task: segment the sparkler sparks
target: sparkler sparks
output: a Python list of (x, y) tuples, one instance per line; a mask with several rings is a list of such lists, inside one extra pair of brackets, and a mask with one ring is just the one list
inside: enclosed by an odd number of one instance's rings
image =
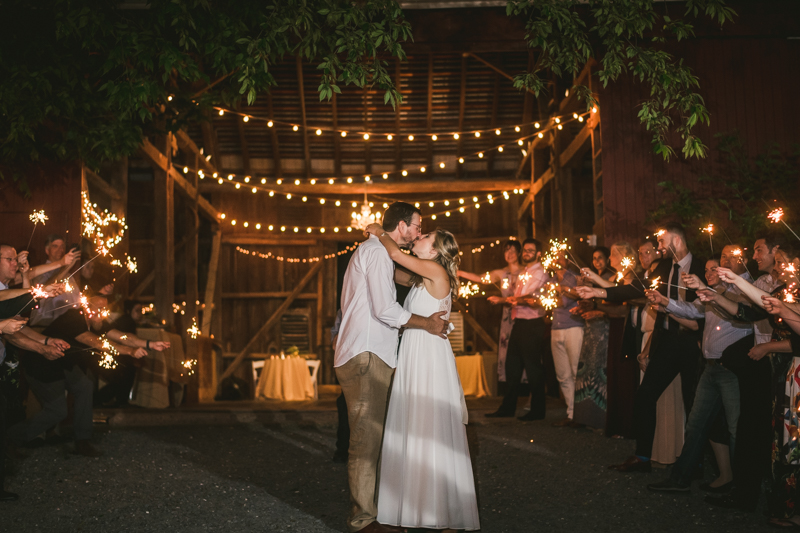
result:
[(192, 327), (187, 329), (187, 333), (189, 334), (192, 339), (196, 339), (200, 334), (201, 336), (201, 331), (198, 327), (195, 318), (193, 318), (192, 325)]
[(126, 259), (126, 266), (129, 272), (132, 273), (137, 273), (138, 271), (138, 265), (135, 258), (128, 256)]
[(799, 241), (800, 239), (800, 235), (799, 237), (790, 226), (783, 220), (784, 212), (782, 208), (778, 208), (769, 212), (767, 216), (771, 221), (773, 223), (781, 222)]
[(509, 278), (503, 278), (502, 281), (501, 287), (504, 291), (505, 290), (509, 288)]
[(658, 290), (658, 288), (661, 282), (660, 280), (660, 276), (658, 276), (651, 281), (650, 290)]
[(710, 246), (712, 255), (714, 253), (713, 248), (713, 242), (712, 238), (714, 230), (714, 225), (710, 222), (706, 227), (702, 228), (699, 229), (703, 232), (704, 232), (708, 233)]
[(480, 279), (481, 283), (483, 283), (488, 284), (492, 282), (491, 280), (491, 276), (490, 272), (486, 272)]
[(794, 294), (788, 289), (784, 289), (784, 297), (783, 301), (786, 303), (796, 303), (796, 300)]
[(35, 299), (45, 299), (49, 297), (49, 294), (47, 293), (42, 285), (37, 285), (30, 288), (29, 292), (33, 297)]
[(468, 283), (462, 284), (459, 288), (459, 297), (466, 299), (470, 296), (478, 294), (480, 291), (479, 285), (475, 283), (471, 283), (467, 282)]
[(518, 275), (519, 280), (524, 284), (525, 284), (530, 280), (532, 276), (526, 271), (521, 274)]
[(118, 363), (115, 358), (119, 353), (113, 346), (104, 334), (101, 338), (102, 344), (102, 351), (101, 353), (102, 357), (98, 363), (99, 366), (106, 369), (115, 369)]
[(188, 359), (190, 360), (182, 361), (181, 363), (182, 367), (187, 370), (186, 371), (187, 375), (192, 376), (195, 372), (195, 365), (196, 367), (198, 361), (195, 359)]
[(41, 223), (44, 225), (49, 218), (45, 214), (44, 209), (39, 211), (34, 211), (29, 217), (32, 222), (34, 222), (34, 225)]
[(95, 248), (102, 255), (107, 255), (112, 248), (121, 242), (127, 228), (125, 217), (118, 217), (116, 214), (110, 213), (107, 210), (102, 213), (96, 211), (96, 204), (91, 204), (88, 195), (85, 191), (82, 194), (82, 234), (94, 242)]
[(660, 229), (654, 234), (656, 237), (660, 237), (666, 234), (666, 230), (662, 229)]

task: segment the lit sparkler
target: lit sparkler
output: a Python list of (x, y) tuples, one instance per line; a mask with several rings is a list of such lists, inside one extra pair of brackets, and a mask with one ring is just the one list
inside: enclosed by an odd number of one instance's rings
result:
[(101, 336), (102, 346), (102, 351), (101, 353), (102, 357), (98, 363), (99, 366), (106, 369), (115, 369), (118, 363), (115, 358), (119, 353), (105, 336)]
[(128, 256), (126, 259), (126, 266), (129, 272), (132, 273), (137, 273), (138, 271), (138, 265), (135, 258)]
[(32, 295), (34, 299), (44, 299), (50, 296), (46, 290), (43, 285), (37, 285), (30, 288), (29, 291), (31, 295)]
[(187, 370), (186, 371), (187, 375), (192, 376), (195, 372), (195, 365), (196, 367), (198, 361), (195, 359), (188, 359), (190, 360), (182, 361), (181, 363), (182, 367)]
[(507, 290), (509, 287), (509, 278), (503, 278), (501, 287), (503, 290)]
[(711, 222), (708, 225), (702, 228), (699, 229), (703, 232), (704, 232), (708, 233), (710, 245), (712, 256), (714, 252), (713, 247), (713, 242), (712, 238), (714, 230), (714, 226)]
[(781, 222), (799, 241), (800, 239), (800, 235), (799, 237), (790, 226), (783, 220), (784, 212), (782, 208), (778, 208), (769, 212), (767, 216), (771, 221), (773, 223)]
[(481, 283), (485, 283), (486, 284), (492, 283), (491, 279), (491, 275), (490, 272), (487, 272), (482, 276), (480, 278)]
[(658, 290), (658, 288), (661, 283), (660, 278), (661, 280), (660, 276), (658, 276), (651, 281), (650, 290)]
[(466, 299), (470, 296), (478, 294), (480, 291), (479, 285), (475, 283), (471, 283), (467, 282), (468, 283), (462, 284), (459, 288), (459, 297)]
[(794, 295), (789, 289), (785, 289), (784, 292), (784, 300), (782, 300), (786, 303), (796, 303), (796, 300)]
[(45, 214), (44, 210), (40, 210), (38, 211), (34, 211), (28, 218), (34, 223), (34, 227), (30, 236), (28, 245), (25, 247), (28, 249), (32, 240), (33, 235), (35, 232), (36, 227), (39, 222), (45, 225), (45, 223), (49, 218)]
[[(744, 258), (742, 250), (739, 248), (737, 248), (732, 251), (732, 255), (738, 259), (741, 264), (745, 267), (746, 271), (750, 274), (748, 267), (747, 267), (745, 258)], [(751, 276), (752, 278), (752, 273)]]
[(519, 280), (524, 284), (525, 284), (530, 280), (532, 276), (526, 271), (524, 272), (518, 276)]
[(195, 318), (193, 318), (192, 327), (188, 329), (187, 330), (187, 331), (192, 339), (196, 339), (200, 334), (201, 336), (201, 331), (198, 327)]

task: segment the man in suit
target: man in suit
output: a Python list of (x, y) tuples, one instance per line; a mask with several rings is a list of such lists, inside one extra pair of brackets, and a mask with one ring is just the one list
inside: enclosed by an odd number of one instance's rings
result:
[[(622, 463), (608, 468), (626, 472), (649, 472), (652, 466), (650, 462), (656, 425), (656, 407), (658, 399), (679, 373), (681, 375), (682, 393), (687, 417), (693, 404), (702, 352), (698, 346), (703, 328), (694, 331), (682, 326), (662, 309), (659, 309), (652, 337), (649, 365), (634, 400), (634, 428), (637, 443), (635, 454)], [(657, 290), (668, 299), (690, 302), (696, 298), (696, 293), (681, 288), (680, 277), (681, 273), (695, 274), (699, 277), (704, 275), (704, 261), (692, 255), (688, 248), (685, 231), (680, 224), (669, 223), (657, 232), (659, 252), (664, 259), (649, 278), (651, 282), (658, 278), (659, 282)], [(640, 298), (644, 295), (644, 287), (638, 279), (633, 284), (603, 289), (580, 287), (576, 289), (582, 298), (600, 297), (616, 304)]]

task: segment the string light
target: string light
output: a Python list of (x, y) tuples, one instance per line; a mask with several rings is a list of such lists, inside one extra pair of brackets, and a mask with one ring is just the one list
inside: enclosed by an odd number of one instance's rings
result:
[[(329, 260), (348, 253), (356, 249), (360, 243), (356, 242), (335, 253), (307, 258), (291, 257), (276, 255), (271, 252), (263, 253), (247, 249), (237, 246), (236, 251), (245, 255), (251, 256), (267, 260), (267, 259), (290, 263), (311, 263), (318, 262), (322, 260)], [(339, 227), (334, 228), (335, 233), (339, 233)], [(348, 231), (352, 231), (352, 228), (348, 228)]]

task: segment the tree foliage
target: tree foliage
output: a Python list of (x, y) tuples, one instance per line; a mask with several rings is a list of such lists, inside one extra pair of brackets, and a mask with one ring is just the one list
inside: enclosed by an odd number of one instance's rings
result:
[(686, 188), (672, 182), (663, 182), (658, 185), (664, 190), (664, 199), (658, 207), (649, 213), (648, 223), (662, 223), (668, 219), (676, 219), (686, 225), (696, 250), (708, 247), (708, 235), (695, 230), (711, 223), (716, 227), (714, 234), (715, 250), (731, 242), (737, 242), (745, 246), (751, 246), (757, 235), (769, 227), (785, 230), (782, 224), (777, 227), (767, 219), (766, 214), (774, 208), (781, 207), (786, 211), (787, 221), (800, 221), (800, 200), (795, 193), (800, 179), (800, 147), (795, 145), (790, 153), (786, 153), (773, 144), (767, 145), (763, 151), (754, 157), (748, 157), (747, 150), (737, 133), (717, 134), (717, 150), (720, 160), (719, 169), (713, 174), (702, 175), (698, 180), (711, 194), (706, 195)]
[[(526, 43), (537, 52), (537, 61), (529, 71), (515, 77), (514, 87), (531, 90), (538, 95), (547, 88), (547, 76), (550, 71), (557, 76), (576, 76), (590, 59), (595, 59), (601, 67), (597, 74), (604, 86), (628, 72), (650, 88), (649, 98), (641, 104), (639, 119), (653, 135), (653, 150), (667, 159), (676, 153), (668, 138), (674, 130), (683, 141), (682, 152), (685, 157), (705, 157), (708, 149), (693, 132), (696, 125), (709, 122), (709, 114), (698, 91), (699, 81), (689, 68), (663, 48), (669, 39), (682, 40), (694, 35), (693, 25), (687, 20), (701, 16), (709, 17), (721, 25), (732, 20), (734, 13), (722, 0), (686, 0), (684, 17), (675, 19), (667, 14), (667, 9), (675, 10), (679, 7), (648, 0), (508, 0), (507, 14), (526, 18)], [(596, 103), (587, 86), (574, 86), (572, 90), (591, 107)]]
[(177, 129), (189, 121), (201, 120), (213, 104), (237, 105), (241, 99), (252, 105), (259, 93), (267, 92), (276, 83), (270, 67), (287, 56), (302, 55), (306, 60), (319, 62), (319, 98), (330, 98), (342, 85), (371, 86), (385, 91), (385, 102), (395, 105), (401, 98), (387, 71), (387, 56), (406, 58), (401, 44), (411, 37), (410, 28), (395, 0), (266, 0), (258, 2), (235, 0), (151, 0), (141, 8), (107, 0), (8, 0), (0, 8), (0, 160), (7, 165), (40, 160), (82, 160), (91, 165), (134, 153), (147, 133)]

